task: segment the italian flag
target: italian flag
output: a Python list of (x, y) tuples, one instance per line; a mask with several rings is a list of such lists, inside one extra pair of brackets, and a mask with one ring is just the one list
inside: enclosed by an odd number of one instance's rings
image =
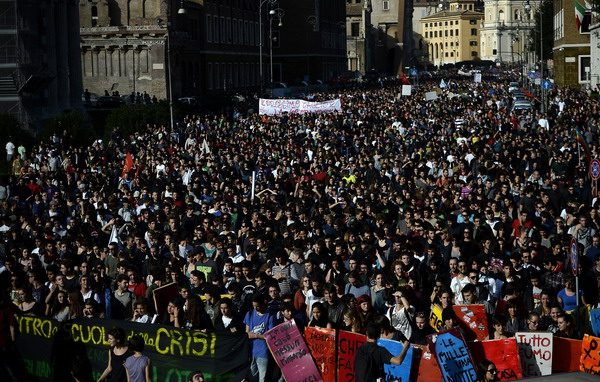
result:
[(586, 8), (582, 5), (579, 2), (575, 1), (575, 16), (576, 20), (577, 28), (580, 29), (583, 22), (584, 17), (586, 10)]

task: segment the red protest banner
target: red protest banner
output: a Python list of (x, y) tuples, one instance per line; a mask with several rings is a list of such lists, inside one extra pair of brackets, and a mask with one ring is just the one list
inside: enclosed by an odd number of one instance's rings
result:
[(582, 342), (580, 361), (580, 371), (585, 372), (589, 374), (596, 375), (600, 375), (600, 349), (598, 348), (600, 343), (600, 338), (588, 335), (585, 335)]
[(553, 356), (552, 371), (553, 373), (578, 371), (582, 346), (582, 340), (569, 339), (558, 337), (554, 337), (553, 342)]
[(361, 334), (354, 333), (346, 331), (339, 331), (338, 336), (339, 340), (338, 349), (338, 382), (353, 382), (355, 377), (354, 368), (354, 360), (359, 347), (366, 342), (366, 336)]
[(426, 350), (420, 350), (415, 352), (417, 355), (414, 362), (418, 364), (417, 375), (417, 382), (423, 382), (442, 381), (442, 375), (438, 364), (434, 355), (430, 351)]
[(463, 330), (467, 341), (475, 341), (473, 340), (482, 341), (489, 338), (489, 333), (487, 323), (487, 318), (484, 305), (474, 304), (469, 305), (456, 305), (452, 307), (459, 321), (459, 324)]
[(481, 342), (473, 342), (469, 343), (469, 347), (476, 362), (480, 362), (487, 359), (493, 362), (498, 370), (498, 378), (503, 381), (517, 380), (522, 378), (520, 363), (518, 356), (518, 349), (515, 337), (509, 339), (489, 340)]
[(334, 329), (328, 329), (311, 327), (307, 327), (304, 334), (309, 348), (324, 381), (327, 382), (334, 382), (336, 374), (336, 333)]

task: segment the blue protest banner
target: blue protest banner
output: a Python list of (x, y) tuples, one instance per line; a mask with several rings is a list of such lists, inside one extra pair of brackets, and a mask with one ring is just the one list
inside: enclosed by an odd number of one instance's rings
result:
[(593, 332), (596, 337), (600, 337), (600, 309), (595, 309), (590, 311), (590, 318), (592, 329)]
[(465, 341), (461, 333), (457, 328), (452, 330), (435, 334), (428, 336), (428, 341), (430, 344), (430, 349), (434, 350), (444, 381), (449, 382), (459, 381), (464, 382), (475, 382), (477, 379), (477, 373), (473, 361), (469, 352)]
[[(402, 382), (406, 382), (410, 381), (410, 375), (413, 359), (413, 349), (410, 345), (402, 364), (398, 365), (384, 364), (384, 370), (386, 374), (386, 381)], [(379, 339), (377, 344), (385, 348), (394, 356), (396, 356), (402, 352), (403, 348), (403, 344), (396, 341), (385, 339)]]

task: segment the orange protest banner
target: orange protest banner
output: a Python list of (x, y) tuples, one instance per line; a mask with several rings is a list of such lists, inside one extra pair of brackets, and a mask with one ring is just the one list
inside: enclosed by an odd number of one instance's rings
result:
[(346, 331), (339, 331), (338, 336), (339, 341), (338, 348), (338, 382), (353, 382), (355, 378), (355, 372), (354, 365), (355, 357), (359, 347), (366, 342), (366, 336), (364, 335)]
[(518, 353), (517, 343), (514, 337), (509, 339), (490, 340), (479, 342), (473, 342), (469, 343), (469, 348), (476, 362), (480, 362), (487, 359), (493, 362), (498, 370), (498, 378), (502, 381), (507, 381), (521, 379), (522, 375)]
[(309, 348), (312, 355), (320, 372), (324, 382), (334, 382), (336, 374), (336, 333), (334, 329), (327, 329), (311, 327), (307, 327), (304, 334)]
[(465, 339), (468, 341), (475, 341), (473, 340), (482, 341), (489, 338), (489, 333), (487, 323), (487, 318), (484, 305), (476, 304), (472, 304), (470, 305), (456, 305), (452, 307), (459, 321), (460, 326), (463, 330), (465, 334)]
[(553, 356), (552, 371), (553, 373), (578, 371), (581, 356), (582, 340), (569, 339), (558, 337), (554, 337), (553, 346)]
[(600, 351), (599, 346), (600, 342), (600, 338), (588, 335), (585, 335), (582, 342), (580, 361), (580, 371), (585, 372), (589, 374), (596, 375), (600, 375)]

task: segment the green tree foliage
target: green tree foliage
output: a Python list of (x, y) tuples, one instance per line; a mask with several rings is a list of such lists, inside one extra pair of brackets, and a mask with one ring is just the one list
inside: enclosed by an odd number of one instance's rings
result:
[[(531, 31), (531, 35), (533, 43), (531, 50), (535, 52), (536, 57), (540, 57), (541, 44), (543, 48), (543, 57), (545, 61), (552, 58), (553, 38), (554, 34), (553, 18), (554, 13), (553, 2), (552, 0), (543, 0), (541, 6), (541, 14), (539, 9), (532, 9), (533, 14), (532, 15), (535, 21), (535, 28)], [(540, 14), (542, 17), (542, 44), (540, 42)]]

